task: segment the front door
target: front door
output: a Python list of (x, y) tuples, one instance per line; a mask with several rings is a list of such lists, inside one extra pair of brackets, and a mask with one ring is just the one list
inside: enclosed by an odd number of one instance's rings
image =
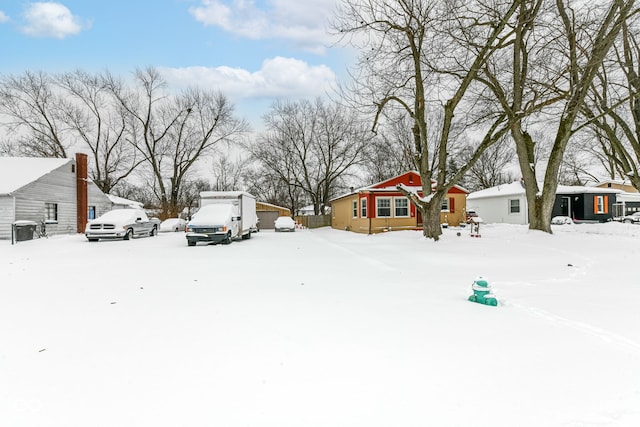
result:
[(562, 197), (560, 206), (561, 210), (561, 216), (567, 216), (571, 217), (571, 201), (570, 197)]

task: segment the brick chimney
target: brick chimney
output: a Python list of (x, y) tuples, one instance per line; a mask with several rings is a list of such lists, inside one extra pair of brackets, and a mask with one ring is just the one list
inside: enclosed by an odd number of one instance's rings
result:
[(76, 153), (76, 182), (77, 204), (77, 233), (84, 233), (85, 227), (88, 221), (88, 177), (87, 154)]

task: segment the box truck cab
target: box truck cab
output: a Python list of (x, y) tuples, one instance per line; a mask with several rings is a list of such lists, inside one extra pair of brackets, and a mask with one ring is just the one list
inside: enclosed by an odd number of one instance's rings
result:
[(195, 246), (198, 242), (230, 244), (234, 239), (250, 239), (252, 233), (257, 231), (257, 219), (255, 199), (250, 193), (235, 191), (207, 191), (200, 193), (200, 208), (188, 223), (186, 237), (189, 246)]

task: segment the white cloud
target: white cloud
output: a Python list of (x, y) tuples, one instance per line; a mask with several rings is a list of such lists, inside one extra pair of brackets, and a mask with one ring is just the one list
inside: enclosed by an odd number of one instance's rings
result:
[(4, 23), (9, 21), (9, 17), (1, 10), (0, 11), (0, 23)]
[(206, 25), (218, 27), (233, 34), (252, 39), (276, 38), (292, 40), (301, 47), (317, 53), (324, 53), (329, 40), (326, 30), (326, 25), (336, 0), (273, 0), (269, 2), (269, 8), (261, 9), (251, 0), (201, 0), (201, 6), (188, 9), (196, 20)]
[(78, 34), (85, 26), (77, 16), (74, 16), (68, 8), (62, 4), (53, 2), (37, 2), (29, 5), (23, 14), (26, 24), (21, 30), (26, 34), (38, 37), (52, 37), (61, 39), (71, 35)]
[(237, 100), (253, 98), (277, 98), (282, 97), (297, 98), (323, 96), (335, 86), (336, 80), (336, 74), (326, 65), (312, 66), (303, 61), (291, 58), (276, 57), (264, 61), (260, 70), (253, 72), (244, 69), (222, 66), (213, 68), (201, 67), (171, 68), (159, 68), (171, 87), (181, 87), (196, 86), (207, 89), (219, 90), (232, 99)]

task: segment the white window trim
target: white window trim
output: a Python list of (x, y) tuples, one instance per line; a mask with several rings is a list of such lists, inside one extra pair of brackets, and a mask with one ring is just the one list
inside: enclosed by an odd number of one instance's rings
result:
[[(393, 212), (392, 210), (393, 217), (400, 218), (406, 218), (410, 217), (410, 207), (409, 200), (407, 197), (401, 196), (396, 196), (398, 197), (394, 197), (393, 204)], [(405, 200), (406, 202), (407, 215), (396, 215), (397, 210), (396, 209), (396, 201), (398, 200)]]
[[(45, 219), (44, 217), (45, 222), (50, 223), (57, 223), (59, 214), (58, 207), (58, 203), (49, 202), (45, 202), (44, 215)], [(55, 218), (51, 218), (52, 214), (56, 217)], [(49, 208), (50, 206), (52, 209), (51, 211)]]
[[(508, 205), (507, 207), (509, 216), (510, 215), (520, 215), (522, 211), (522, 205), (521, 200), (516, 198), (517, 199), (508, 199)], [(514, 200), (518, 201), (518, 205), (519, 211), (517, 212), (513, 212), (511, 202)]]
[(442, 209), (442, 206), (441, 208), (441, 212), (449, 213), (450, 211), (450, 199), (447, 197), (446, 196), (443, 200), (443, 205), (446, 204), (446, 209)]
[[(392, 218), (393, 216), (393, 206), (392, 197), (377, 197), (376, 200), (376, 218)], [(381, 216), (379, 211), (380, 211), (379, 201), (381, 201), (382, 200), (388, 200), (389, 202), (389, 206), (388, 208), (390, 212), (390, 216)]]
[(360, 217), (363, 218), (367, 218), (368, 214), (368, 210), (367, 199), (363, 197), (364, 198), (360, 198)]
[(596, 196), (597, 203), (596, 206), (596, 214), (603, 214), (605, 213), (604, 204), (604, 196)]

